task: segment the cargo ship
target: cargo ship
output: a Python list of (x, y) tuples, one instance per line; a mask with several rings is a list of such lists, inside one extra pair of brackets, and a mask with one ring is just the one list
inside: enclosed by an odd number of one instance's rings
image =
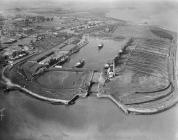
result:
[(85, 61), (86, 60), (82, 59), (74, 65), (76, 66), (74, 67), (80, 68), (84, 66), (85, 62)]
[(98, 45), (98, 47), (99, 49), (103, 48), (104, 44), (102, 43)]

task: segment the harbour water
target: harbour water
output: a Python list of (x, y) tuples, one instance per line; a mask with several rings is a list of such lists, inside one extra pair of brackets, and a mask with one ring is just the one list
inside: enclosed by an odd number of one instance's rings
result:
[[(123, 41), (116, 41), (107, 39), (103, 39), (95, 37), (88, 37), (88, 39), (89, 43), (77, 53), (75, 54), (71, 57), (70, 62), (63, 66), (69, 67), (73, 67), (80, 59), (85, 59), (86, 64), (85, 62), (84, 68), (100, 70), (103, 68), (105, 63), (112, 60), (114, 56), (116, 56), (121, 48), (121, 47), (124, 43), (124, 39)], [(104, 47), (100, 49), (99, 50), (98, 45), (102, 43), (103, 43)]]

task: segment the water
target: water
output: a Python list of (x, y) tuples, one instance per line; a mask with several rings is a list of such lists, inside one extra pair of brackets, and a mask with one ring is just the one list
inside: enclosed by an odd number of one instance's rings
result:
[(11, 136), (20, 139), (38, 139), (42, 140), (57, 139), (68, 139), (66, 140), (75, 139), (89, 140), (102, 139), (106, 140), (111, 139), (117, 139), (126, 140), (130, 139), (137, 140), (151, 140), (149, 139), (158, 140), (165, 140), (169, 139), (173, 140), (176, 136), (176, 127), (177, 129), (176, 120), (176, 107), (163, 113), (155, 115), (142, 116), (126, 115), (118, 108), (113, 103), (108, 100), (91, 97), (77, 101), (75, 105), (71, 106), (56, 106), (45, 103), (32, 98), (25, 95), (17, 92), (13, 92), (8, 95), (4, 98), (4, 102), (6, 107), (5, 117), (3, 121), (0, 121), (0, 126), (2, 131), (0, 133), (2, 137), (3, 131), (5, 135), (8, 130), (9, 135), (5, 138), (7, 139)]
[[(121, 48), (121, 44), (122, 46), (124, 43), (124, 41), (117, 41), (105, 39), (106, 40), (102, 39), (93, 37), (88, 37), (89, 44), (88, 44), (82, 48), (79, 52), (75, 54), (71, 57), (70, 62), (63, 66), (69, 67), (73, 67), (81, 58), (84, 59), (85, 59), (85, 63), (84, 68), (93, 69), (97, 69), (99, 70), (103, 68), (104, 64), (113, 59), (114, 56), (116, 56)], [(98, 46), (100, 44), (102, 43), (105, 45), (99, 51)]]

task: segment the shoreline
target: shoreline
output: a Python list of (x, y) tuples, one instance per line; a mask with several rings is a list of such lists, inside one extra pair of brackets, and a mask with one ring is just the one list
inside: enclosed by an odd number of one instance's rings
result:
[[(107, 98), (111, 100), (114, 103), (126, 114), (142, 114), (146, 115), (158, 113), (168, 109), (174, 106), (178, 103), (178, 97), (171, 101), (166, 102), (164, 105), (161, 105), (149, 108), (140, 107), (129, 105), (123, 104), (122, 102), (118, 101), (111, 95), (105, 95), (100, 93), (100, 91), (98, 91), (97, 95), (95, 95), (99, 98)], [(20, 62), (18, 62), (13, 65), (8, 65), (2, 69), (2, 78), (8, 88), (14, 88), (18, 90), (22, 91), (31, 96), (40, 100), (50, 102), (48, 103), (55, 104), (59, 104), (70, 105), (76, 98), (81, 97), (85, 98), (88, 94), (89, 93), (85, 93), (85, 95), (79, 93), (74, 96), (71, 100), (65, 100), (53, 98), (43, 96), (31, 91), (28, 89), (26, 89), (26, 88), (14, 83), (8, 78), (4, 74), (7, 69), (12, 69), (14, 65), (15, 65)], [(176, 63), (176, 58), (178, 54), (175, 51), (176, 55), (173, 55), (172, 60), (174, 64)], [(175, 89), (177, 89), (176, 77), (172, 76), (174, 77), (172, 78), (175, 85)], [(173, 93), (170, 94), (170, 96), (175, 96), (171, 94), (176, 94), (174, 90)], [(174, 46), (173, 49), (177, 50), (177, 43), (175, 48)], [(173, 70), (175, 73), (175, 65), (173, 66)], [(94, 73), (92, 73), (91, 78), (92, 79)], [(22, 60), (23, 61), (27, 59)], [(173, 76), (175, 74), (174, 72)], [(149, 103), (152, 104), (152, 102)], [(143, 104), (138, 104), (141, 105)], [(99, 88), (97, 89), (99, 90)], [(155, 101), (157, 101), (156, 99)], [(171, 50), (172, 52), (172, 49)], [(28, 57), (27, 58), (28, 60)], [(91, 80), (90, 81), (91, 83)], [(99, 84), (98, 85), (99, 87)]]

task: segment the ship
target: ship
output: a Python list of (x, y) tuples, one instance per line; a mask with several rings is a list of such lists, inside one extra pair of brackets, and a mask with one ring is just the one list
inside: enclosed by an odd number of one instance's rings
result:
[(82, 60), (78, 60), (80, 61), (76, 63), (75, 66), (75, 67), (80, 68), (84, 66), (85, 62), (85, 60), (84, 59), (80, 59)]
[(104, 44), (102, 43), (98, 45), (98, 47), (99, 49), (103, 48)]
[(59, 63), (61, 65), (62, 65), (68, 61), (69, 59), (70, 58), (66, 55), (62, 57)]

